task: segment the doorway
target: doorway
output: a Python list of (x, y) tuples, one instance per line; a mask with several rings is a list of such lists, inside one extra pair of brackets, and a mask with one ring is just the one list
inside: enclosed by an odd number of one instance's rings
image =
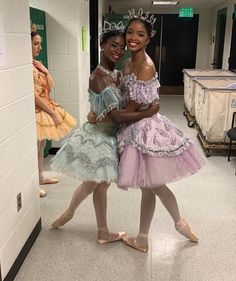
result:
[(234, 7), (233, 19), (232, 34), (231, 43), (231, 47), (229, 61), (229, 69), (234, 72), (236, 72), (236, 41), (236, 3)]
[(155, 65), (159, 75), (159, 79), (161, 86), (160, 94), (183, 94), (183, 75), (182, 70), (185, 68), (195, 68), (196, 60), (197, 41), (198, 31), (198, 24), (199, 16), (195, 15), (189, 18), (182, 18), (177, 14), (165, 14), (156, 16), (157, 20), (154, 28), (157, 32), (148, 45), (147, 51), (155, 63)]
[(90, 30), (90, 72), (91, 72), (95, 69), (98, 64), (98, 48), (99, 50), (98, 41), (99, 37), (98, 32), (98, 0), (90, 0), (89, 3), (89, 10)]
[(215, 40), (214, 59), (212, 65), (213, 65), (213, 69), (222, 69), (223, 58), (224, 44), (225, 36), (225, 32), (227, 13), (227, 8), (226, 8), (219, 10), (217, 14), (216, 33)]

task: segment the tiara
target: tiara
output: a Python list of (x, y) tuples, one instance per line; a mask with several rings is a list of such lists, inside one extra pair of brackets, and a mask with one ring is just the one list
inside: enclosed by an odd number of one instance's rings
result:
[(37, 27), (35, 23), (32, 23), (31, 26), (31, 32), (37, 32)]
[(102, 30), (102, 34), (100, 35), (104, 35), (103, 34), (113, 30), (124, 31), (125, 27), (122, 21), (117, 22), (119, 23), (104, 21), (104, 22)]
[(129, 20), (134, 19), (140, 19), (147, 22), (151, 24), (151, 25), (153, 29), (154, 24), (156, 21), (156, 19), (154, 15), (152, 13), (152, 16), (148, 10), (145, 15), (142, 8), (141, 7), (136, 15), (135, 10), (136, 9), (129, 10), (128, 13), (129, 13), (128, 18)]

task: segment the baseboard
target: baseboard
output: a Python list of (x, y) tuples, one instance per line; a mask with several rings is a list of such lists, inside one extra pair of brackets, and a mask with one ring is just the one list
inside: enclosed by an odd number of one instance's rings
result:
[[(16, 259), (14, 263), (6, 276), (3, 281), (13, 281), (18, 272), (26, 257), (38, 236), (42, 228), (42, 223), (41, 218), (40, 218), (30, 235), (27, 240), (19, 254)], [(2, 281), (1, 276), (0, 274), (0, 281)]]

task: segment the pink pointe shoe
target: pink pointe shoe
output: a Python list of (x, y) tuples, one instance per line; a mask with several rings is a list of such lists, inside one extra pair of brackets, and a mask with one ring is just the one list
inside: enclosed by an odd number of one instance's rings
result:
[(68, 222), (70, 220), (71, 220), (74, 214), (74, 213), (71, 212), (67, 209), (61, 216), (52, 223), (52, 228), (55, 229), (56, 229), (62, 226)]
[(98, 237), (97, 241), (99, 244), (103, 244), (119, 241), (121, 241), (122, 237), (125, 233), (126, 232), (121, 232), (113, 233), (109, 232), (106, 230), (102, 229), (98, 229)]
[(58, 183), (58, 179), (54, 178), (48, 178), (40, 180), (40, 185), (53, 184), (54, 184)]
[(39, 193), (40, 197), (44, 197), (47, 196), (47, 192), (43, 189), (40, 189)]
[(191, 241), (191, 242), (198, 243), (199, 239), (196, 234), (192, 231), (188, 223), (182, 218), (179, 222), (175, 224), (175, 227), (177, 231)]
[(144, 246), (139, 245), (137, 242), (136, 238), (128, 236), (127, 234), (126, 234), (122, 236), (122, 242), (128, 246), (134, 249), (143, 253), (147, 253), (148, 251), (148, 245)]

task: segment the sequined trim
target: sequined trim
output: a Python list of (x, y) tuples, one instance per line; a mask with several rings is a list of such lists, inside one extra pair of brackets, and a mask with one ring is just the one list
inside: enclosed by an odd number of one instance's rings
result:
[(119, 143), (118, 147), (119, 149), (119, 153), (122, 153), (126, 145), (131, 145), (135, 147), (140, 151), (143, 153), (148, 154), (152, 156), (156, 156), (160, 157), (165, 156), (174, 156), (179, 155), (189, 148), (191, 144), (190, 140), (186, 139), (184, 143), (170, 151), (169, 147), (163, 147), (162, 150), (155, 150), (147, 149), (144, 145), (140, 145), (140, 144), (134, 141), (129, 140), (125, 140)]
[(103, 168), (108, 166), (113, 167), (116, 169), (118, 165), (118, 162), (107, 157), (102, 158), (95, 162), (91, 161), (91, 159), (84, 153), (79, 153), (75, 155), (77, 156), (73, 156), (69, 153), (68, 149), (66, 149), (67, 153), (67, 159), (69, 163), (73, 162), (77, 160), (81, 162), (79, 163), (82, 163), (84, 167), (86, 167), (88, 173), (94, 174), (96, 173), (98, 169)]

